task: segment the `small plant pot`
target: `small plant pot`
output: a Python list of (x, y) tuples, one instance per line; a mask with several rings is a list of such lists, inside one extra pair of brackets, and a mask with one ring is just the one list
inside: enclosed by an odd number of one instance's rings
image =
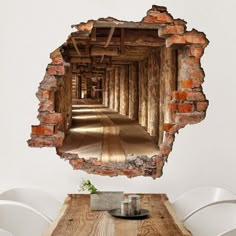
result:
[(124, 193), (122, 192), (97, 192), (99, 193), (91, 194), (90, 195), (90, 204), (91, 210), (109, 210), (117, 208), (120, 208), (121, 201), (123, 201), (124, 197)]

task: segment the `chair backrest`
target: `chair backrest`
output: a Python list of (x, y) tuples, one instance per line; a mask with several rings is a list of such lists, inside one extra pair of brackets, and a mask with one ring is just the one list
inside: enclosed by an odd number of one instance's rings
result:
[(218, 236), (236, 236), (236, 228), (235, 228), (236, 226), (234, 228), (234, 229), (230, 230), (227, 231), (221, 234), (217, 235)]
[(10, 201), (0, 200), (0, 228), (10, 232), (14, 235), (19, 236), (41, 236), (44, 231), (49, 227), (51, 222), (42, 214), (38, 212), (32, 208), (24, 204), (18, 202)]
[(0, 194), (0, 200), (10, 200), (20, 202), (30, 206), (38, 211), (48, 217), (51, 221), (55, 219), (58, 214), (61, 207), (62, 207), (62, 203), (57, 200), (49, 194), (48, 193), (38, 189), (30, 188), (13, 188), (15, 189), (10, 189)]
[(182, 195), (172, 202), (172, 204), (180, 220), (184, 221), (187, 219), (193, 214), (199, 210), (215, 202), (226, 200), (229, 200), (236, 199), (236, 195), (229, 191), (221, 188), (215, 187), (199, 187), (186, 192), (182, 194)]
[(221, 235), (222, 233), (232, 229), (235, 228), (236, 224), (236, 203), (229, 202), (225, 202), (223, 203), (216, 203), (213, 205), (208, 206), (205, 208), (195, 213), (184, 222), (185, 227), (191, 231), (192, 235), (197, 236), (214, 236)]
[(8, 231), (4, 230), (0, 228), (0, 236), (15, 236), (13, 234)]

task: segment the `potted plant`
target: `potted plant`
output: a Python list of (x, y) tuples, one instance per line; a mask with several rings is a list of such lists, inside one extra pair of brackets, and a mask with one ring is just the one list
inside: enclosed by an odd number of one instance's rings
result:
[(117, 208), (120, 208), (120, 203), (124, 198), (124, 193), (120, 191), (100, 191), (92, 184), (90, 180), (82, 180), (80, 187), (80, 191), (88, 191), (90, 194), (90, 204), (91, 210), (109, 210)]

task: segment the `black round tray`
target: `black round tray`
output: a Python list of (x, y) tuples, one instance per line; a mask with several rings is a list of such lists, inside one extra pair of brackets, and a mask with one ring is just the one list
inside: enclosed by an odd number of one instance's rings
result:
[(119, 208), (115, 208), (117, 209), (113, 209), (108, 211), (112, 216), (120, 218), (129, 219), (139, 219), (147, 217), (149, 215), (149, 211), (145, 209), (141, 209), (140, 212), (140, 214), (127, 216), (121, 215), (121, 209)]

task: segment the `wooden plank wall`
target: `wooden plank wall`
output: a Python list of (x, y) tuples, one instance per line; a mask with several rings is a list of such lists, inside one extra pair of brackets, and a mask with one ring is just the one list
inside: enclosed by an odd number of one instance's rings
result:
[(120, 101), (120, 67), (117, 67), (114, 69), (115, 73), (114, 71), (115, 75), (115, 83), (114, 98), (114, 109), (115, 111), (119, 111)]
[(138, 73), (137, 68), (138, 70), (138, 65), (135, 63), (129, 65), (129, 118), (134, 120), (138, 120)]
[(103, 103), (107, 108), (109, 105), (109, 81), (110, 75), (109, 71), (106, 71), (104, 78), (104, 83), (103, 92), (104, 90), (103, 97)]
[(171, 118), (168, 107), (168, 104), (171, 99), (172, 91), (175, 91), (177, 87), (177, 50), (163, 47), (158, 49), (157, 49), (148, 55), (144, 60), (127, 65), (122, 65), (106, 72), (103, 85), (104, 87), (103, 97), (105, 106), (109, 106), (109, 108), (118, 111), (120, 114), (128, 116), (130, 119), (137, 120), (141, 126), (143, 126), (156, 142), (158, 144), (162, 143), (163, 139), (163, 123), (171, 123)]
[(129, 112), (129, 69), (127, 65), (124, 65), (120, 67), (120, 103), (119, 112), (120, 114), (128, 116)]
[(148, 58), (147, 58), (144, 60), (139, 62), (139, 124), (144, 127), (146, 128), (147, 126), (147, 111), (148, 89)]
[(148, 96), (147, 103), (148, 107), (147, 118), (148, 122), (147, 123), (147, 132), (157, 140), (158, 140), (159, 131), (158, 133), (159, 126), (159, 99), (160, 73), (160, 51), (157, 51), (149, 55), (148, 62)]
[(110, 73), (109, 80), (109, 107), (110, 109), (114, 109), (114, 92), (115, 78), (114, 74), (115, 76), (115, 71), (113, 68), (112, 70), (108, 72)]
[(81, 99), (81, 76), (80, 75), (78, 76), (77, 77), (78, 91), (78, 99)]

